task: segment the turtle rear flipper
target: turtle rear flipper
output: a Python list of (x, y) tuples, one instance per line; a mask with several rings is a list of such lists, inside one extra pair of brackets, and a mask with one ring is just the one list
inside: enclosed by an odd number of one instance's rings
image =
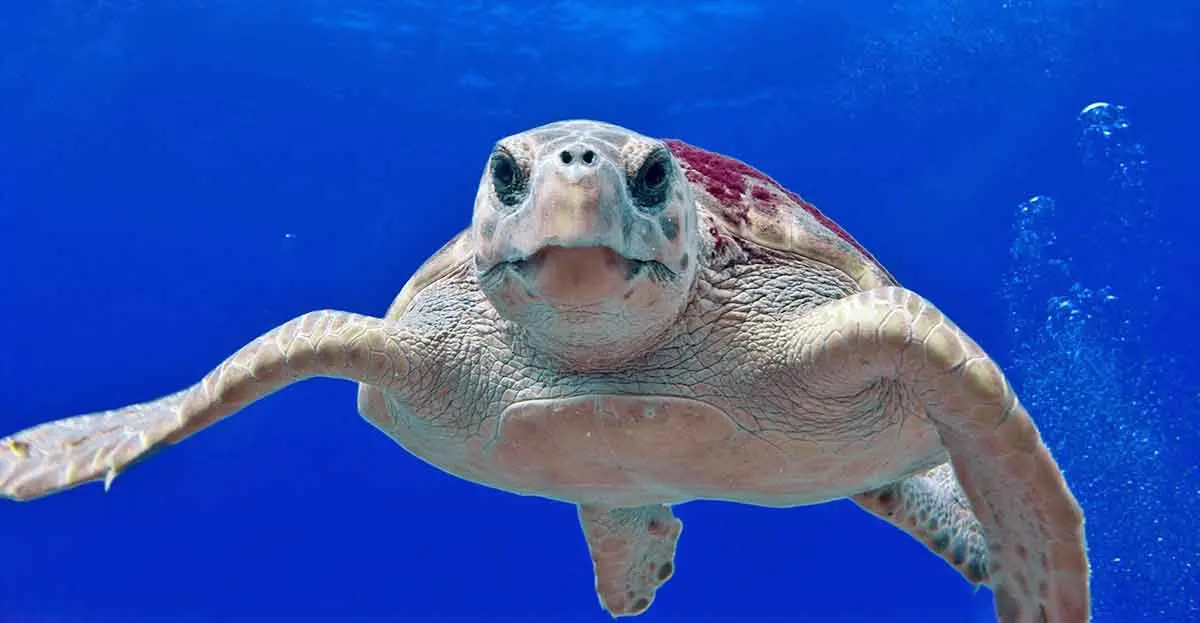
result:
[(411, 367), (418, 338), (397, 323), (345, 312), (321, 311), (308, 313), (273, 329), (243, 347), (190, 388), (150, 402), (47, 422), (0, 440), (0, 498), (30, 500), (103, 478), (106, 489), (120, 472), (168, 444), (174, 444), (259, 399), (297, 381), (318, 376), (341, 378), (398, 389)]
[(634, 508), (613, 508), (583, 504), (579, 509), (580, 522), (589, 547), (595, 574), (597, 594), (604, 608), (614, 617), (638, 615), (646, 611), (653, 601), (657, 589), (673, 575), (675, 550), (683, 525), (667, 505), (652, 505)]
[(925, 472), (868, 492), (854, 496), (852, 500), (866, 510), (893, 524), (921, 542), (949, 563), (975, 586), (988, 583), (987, 547), (981, 526), (971, 510), (970, 504), (956, 478), (951, 465), (946, 463)]

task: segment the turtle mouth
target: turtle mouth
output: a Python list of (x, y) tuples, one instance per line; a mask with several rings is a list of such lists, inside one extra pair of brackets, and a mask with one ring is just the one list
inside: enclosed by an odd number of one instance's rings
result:
[(659, 261), (630, 258), (607, 246), (589, 246), (569, 247), (557, 245), (546, 245), (528, 256), (497, 263), (481, 276), (481, 282), (499, 283), (509, 274), (524, 283), (528, 293), (541, 292), (556, 299), (555, 293), (571, 298), (598, 299), (615, 294), (616, 289), (627, 287), (643, 277), (656, 281), (672, 281), (676, 275)]
[(540, 249), (529, 257), (513, 262), (513, 267), (519, 271), (535, 271), (555, 263), (565, 263), (578, 264), (581, 269), (593, 272), (623, 272), (627, 278), (633, 278), (651, 262), (626, 257), (606, 246), (568, 247), (549, 245)]
[(608, 246), (587, 246), (571, 247), (556, 245), (548, 245), (540, 248), (531, 255), (501, 262), (488, 269), (485, 274), (490, 275), (508, 270), (524, 275), (532, 275), (552, 264), (563, 263), (577, 264), (581, 269), (590, 272), (620, 272), (629, 280), (643, 274), (659, 278), (668, 278), (675, 274), (658, 260), (642, 260), (625, 256)]

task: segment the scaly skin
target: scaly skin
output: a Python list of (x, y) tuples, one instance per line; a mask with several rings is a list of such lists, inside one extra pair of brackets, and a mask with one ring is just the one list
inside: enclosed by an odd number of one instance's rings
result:
[(664, 505), (653, 505), (631, 508), (615, 508), (587, 505), (578, 506), (581, 526), (590, 549), (595, 574), (597, 590), (603, 605), (610, 613), (637, 614), (648, 609), (654, 598), (655, 591), (673, 575), (675, 550), (682, 528), (682, 522), (674, 517), (670, 508)]
[(359, 410), (372, 424), (433, 466), (483, 485), (575, 503), (593, 560), (600, 603), (615, 616), (640, 614), (674, 571), (673, 555), (681, 528), (669, 505), (700, 498), (784, 507), (848, 497), (921, 539), (975, 582), (992, 586), (1001, 623), (1086, 623), (1089, 615), (1088, 571), (1081, 512), (1032, 422), (990, 357), (925, 299), (896, 285), (864, 289), (858, 274), (884, 275), (883, 271), (845, 271), (851, 260), (823, 261), (839, 248), (836, 235), (788, 235), (795, 240), (819, 240), (821, 253), (777, 253), (700, 225), (696, 198), (676, 162), (657, 141), (608, 125), (574, 121), (540, 128), (501, 141), (481, 181), (472, 228), (418, 273), (385, 319), (333, 311), (307, 313), (249, 343), (191, 388), (151, 402), (39, 425), (0, 441), (0, 496), (26, 500), (115, 475), (163, 445), (173, 444), (290, 383), (320, 375), (360, 382)]
[(865, 509), (897, 525), (941, 556), (973, 584), (980, 585), (989, 581), (987, 545), (983, 535), (983, 530), (972, 511), (969, 501), (959, 485), (951, 464), (945, 462), (923, 474), (915, 475), (880, 488), (853, 496), (852, 500)]

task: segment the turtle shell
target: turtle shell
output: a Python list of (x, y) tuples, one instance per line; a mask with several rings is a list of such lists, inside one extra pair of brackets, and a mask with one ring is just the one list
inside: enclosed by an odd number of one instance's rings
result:
[(815, 207), (762, 172), (736, 159), (696, 147), (676, 139), (663, 141), (676, 158), (692, 187), (699, 209), (701, 227), (706, 227), (717, 253), (734, 238), (781, 252), (806, 257), (841, 270), (866, 290), (897, 283), (887, 270), (852, 236)]
[(395, 320), (402, 317), (415, 297), (427, 286), (444, 278), (457, 271), (464, 271), (469, 268), (473, 250), (471, 244), (470, 229), (460, 232), (449, 240), (417, 269), (394, 299), (384, 317)]

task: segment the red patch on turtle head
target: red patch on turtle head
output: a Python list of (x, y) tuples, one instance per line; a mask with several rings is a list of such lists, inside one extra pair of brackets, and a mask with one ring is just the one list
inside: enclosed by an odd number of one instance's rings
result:
[[(874, 257), (847, 232), (816, 208), (763, 173), (736, 159), (696, 147), (676, 139), (668, 139), (663, 142), (681, 163), (689, 181), (704, 188), (723, 208), (725, 218), (733, 224), (748, 223), (749, 213), (752, 207), (769, 214), (783, 207), (778, 196), (770, 192), (767, 187), (772, 188), (789, 199), (809, 214), (821, 225), (855, 248), (868, 259), (878, 264)], [(757, 182), (748, 195), (749, 179)]]

